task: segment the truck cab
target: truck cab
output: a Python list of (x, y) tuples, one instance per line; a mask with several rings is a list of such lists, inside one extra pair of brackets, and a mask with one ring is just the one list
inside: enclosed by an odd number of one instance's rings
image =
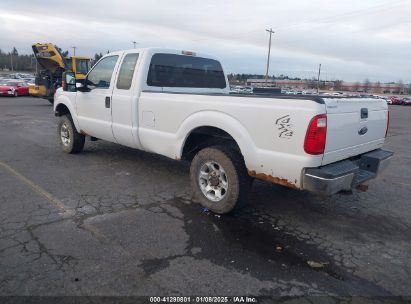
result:
[[(139, 113), (142, 104), (138, 102), (142, 92), (160, 92), (164, 91), (179, 93), (214, 94), (229, 94), (228, 82), (220, 62), (210, 56), (187, 51), (179, 51), (163, 49), (148, 48), (114, 52), (101, 58), (93, 67), (88, 74), (84, 84), (81, 84), (70, 103), (76, 104), (78, 125), (82, 132), (104, 140), (113, 141), (130, 147), (142, 149), (138, 126), (146, 125), (150, 126), (155, 125), (155, 113), (151, 111), (143, 111)], [(208, 77), (212, 83), (203, 83)]]

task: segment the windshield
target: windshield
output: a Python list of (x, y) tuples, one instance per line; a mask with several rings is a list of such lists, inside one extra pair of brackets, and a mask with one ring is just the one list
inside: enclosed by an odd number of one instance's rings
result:
[(89, 70), (89, 60), (87, 59), (77, 59), (76, 62), (76, 73), (78, 73), (87, 74)]

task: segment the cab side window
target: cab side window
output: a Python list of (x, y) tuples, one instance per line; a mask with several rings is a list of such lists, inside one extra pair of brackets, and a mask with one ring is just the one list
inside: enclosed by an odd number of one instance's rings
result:
[(100, 88), (104, 89), (109, 88), (115, 66), (119, 56), (111, 56), (104, 58), (96, 64), (90, 72), (87, 77), (87, 86), (91, 89)]
[(128, 90), (130, 89), (135, 69), (136, 65), (139, 55), (138, 53), (131, 53), (126, 55), (122, 63), (119, 74), (117, 82), (117, 89)]

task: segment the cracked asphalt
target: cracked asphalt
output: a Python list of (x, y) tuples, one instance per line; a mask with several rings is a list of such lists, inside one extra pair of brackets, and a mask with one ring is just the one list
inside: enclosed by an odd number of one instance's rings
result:
[(389, 168), (370, 183), (368, 192), (322, 198), (311, 194), (256, 181), (253, 186), (248, 205), (228, 216), (218, 216), (206, 212), (190, 201), (189, 164), (102, 141), (87, 141), (84, 153), (77, 155), (65, 155), (59, 146), (56, 128), (57, 121), (47, 100), (28, 98), (0, 98), (0, 295), (59, 296), (63, 295), (102, 296), (226, 295), (287, 296), (327, 295), (332, 296), (411, 296), (411, 213), (410, 202), (411, 134), (410, 129), (411, 107), (391, 106), (391, 127), (386, 147), (396, 152)]

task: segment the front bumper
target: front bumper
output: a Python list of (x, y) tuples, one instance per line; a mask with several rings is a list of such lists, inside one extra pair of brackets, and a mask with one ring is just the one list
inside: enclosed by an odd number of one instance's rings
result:
[(14, 91), (2, 91), (1, 93), (0, 91), (0, 95), (4, 96), (5, 95), (14, 95)]
[(368, 180), (375, 178), (379, 172), (385, 169), (394, 153), (390, 151), (378, 149), (361, 155), (355, 159), (345, 160), (317, 168), (305, 168), (303, 175), (303, 189), (319, 194), (326, 195), (331, 195), (344, 190), (350, 190), (363, 183)]

